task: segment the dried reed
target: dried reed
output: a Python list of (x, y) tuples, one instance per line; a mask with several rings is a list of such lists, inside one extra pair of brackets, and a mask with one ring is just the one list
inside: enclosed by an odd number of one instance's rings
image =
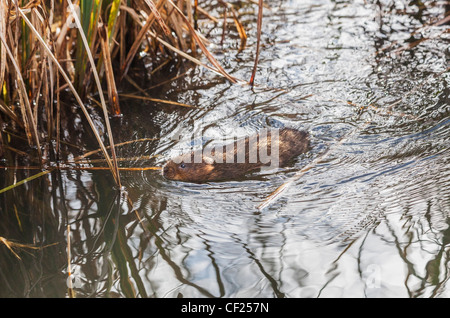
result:
[[(130, 2), (118, 0), (70, 0), (45, 2), (40, 0), (0, 0), (0, 122), (11, 123), (15, 133), (25, 135), (29, 148), (31, 161), (43, 167), (53, 158), (60, 158), (61, 130), (71, 131), (71, 127), (62, 127), (60, 92), (66, 87), (74, 97), (96, 139), (116, 183), (120, 186), (120, 180), (109, 116), (121, 116), (120, 98), (139, 98), (161, 103), (189, 107), (193, 106), (180, 103), (152, 98), (147, 92), (144, 97), (128, 94), (119, 94), (117, 85), (127, 74), (130, 66), (139, 51), (148, 49), (170, 59), (174, 53), (222, 76), (234, 83), (239, 81), (227, 73), (207, 48), (207, 41), (198, 29), (199, 16), (215, 21), (219, 21), (196, 1), (192, 3), (184, 0), (137, 0)], [(91, 112), (85, 104), (86, 98), (92, 99), (92, 94), (98, 95), (109, 146), (105, 145), (102, 136), (91, 117)], [(241, 50), (245, 44), (246, 34), (234, 6), (223, 0), (218, 0), (217, 4), (231, 11), (241, 42)], [(2, 142), (0, 146), (0, 153), (15, 148)], [(202, 62), (198, 57), (198, 53), (202, 53), (209, 63)]]

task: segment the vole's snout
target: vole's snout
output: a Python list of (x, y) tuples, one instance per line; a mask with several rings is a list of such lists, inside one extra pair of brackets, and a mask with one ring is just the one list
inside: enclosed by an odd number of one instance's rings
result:
[(172, 174), (173, 176), (174, 170), (174, 169), (166, 164), (163, 168), (162, 171), (162, 175), (167, 178), (170, 178)]

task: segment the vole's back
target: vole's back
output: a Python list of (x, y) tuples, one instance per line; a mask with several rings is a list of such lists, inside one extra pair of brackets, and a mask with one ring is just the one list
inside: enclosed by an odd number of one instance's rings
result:
[[(169, 179), (175, 180), (195, 182), (201, 182), (225, 180), (233, 180), (241, 178), (247, 173), (265, 166), (269, 166), (272, 168), (278, 168), (286, 165), (297, 156), (307, 151), (309, 146), (309, 138), (306, 132), (288, 128), (282, 129), (270, 129), (237, 141), (230, 145), (215, 147), (209, 150), (208, 148), (187, 154), (181, 156), (168, 162), (165, 166), (163, 172), (164, 176)], [(196, 162), (195, 158), (200, 158), (202, 159)]]

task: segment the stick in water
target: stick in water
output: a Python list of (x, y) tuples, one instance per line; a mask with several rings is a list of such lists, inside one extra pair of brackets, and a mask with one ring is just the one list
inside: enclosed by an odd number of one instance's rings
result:
[(370, 122), (366, 122), (362, 127), (357, 127), (353, 130), (340, 139), (337, 143), (328, 149), (321, 155), (312, 162), (304, 167), (293, 176), (280, 186), (265, 199), (261, 204), (257, 206), (257, 209), (261, 211), (275, 202), (291, 185), (301, 177), (308, 171), (313, 168), (318, 164), (324, 161), (332, 151), (341, 145), (345, 141), (352, 136), (358, 131), (364, 129)]

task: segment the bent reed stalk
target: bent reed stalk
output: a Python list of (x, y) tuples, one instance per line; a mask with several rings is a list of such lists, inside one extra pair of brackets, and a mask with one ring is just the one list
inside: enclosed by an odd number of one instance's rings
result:
[[(193, 4), (186, 0), (136, 0), (132, 2), (121, 0), (66, 0), (45, 2), (41, 0), (0, 0), (0, 125), (6, 124), (25, 136), (30, 150), (28, 159), (43, 166), (54, 158), (60, 158), (59, 149), (61, 130), (65, 129), (70, 132), (72, 127), (62, 127), (60, 95), (62, 87), (66, 87), (74, 97), (93, 133), (116, 183), (120, 185), (119, 171), (114, 147), (105, 145), (103, 139), (108, 140), (109, 145), (114, 145), (108, 116), (121, 116), (119, 97), (131, 97), (119, 93), (116, 85), (125, 77), (134, 58), (142, 50), (148, 50), (159, 56), (177, 55), (224, 77), (234, 84), (238, 80), (227, 73), (208, 50), (205, 39), (197, 28), (199, 16), (208, 19), (214, 16), (198, 3)], [(98, 94), (107, 138), (103, 138), (91, 117), (91, 112), (84, 102), (94, 94)], [(0, 155), (10, 148), (5, 137), (6, 133), (0, 131)], [(205, 56), (208, 64), (198, 59), (199, 51)], [(216, 2), (220, 8), (225, 1)], [(107, 92), (108, 98), (103, 97), (103, 91)], [(246, 32), (237, 29), (239, 35)], [(207, 5), (215, 5), (214, 0)], [(153, 98), (146, 96), (149, 101)]]

